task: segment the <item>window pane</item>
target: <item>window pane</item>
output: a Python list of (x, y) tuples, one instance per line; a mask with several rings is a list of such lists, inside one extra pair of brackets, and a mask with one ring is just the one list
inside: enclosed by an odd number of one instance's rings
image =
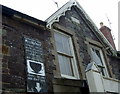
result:
[(65, 65), (63, 57), (64, 56), (58, 55), (59, 64), (60, 68), (61, 74), (65, 74), (66, 72)]
[(100, 70), (103, 76), (105, 76), (104, 68), (99, 66), (99, 70)]
[(102, 64), (103, 65), (102, 59), (101, 58), (100, 51), (99, 50), (95, 50), (96, 53), (98, 57), (99, 57)]
[(70, 49), (71, 51), (70, 46), (69, 37), (67, 36), (62, 36), (63, 49), (64, 53), (65, 53), (69, 55), (71, 55), (71, 52)]
[(72, 62), (71, 63), (70, 58), (64, 57), (63, 56), (65, 65), (66, 70), (66, 74), (70, 76), (73, 76), (71, 64)]
[(57, 51), (62, 52), (63, 52), (63, 47), (62, 38), (60, 34), (59, 33), (55, 33), (55, 40)]
[(93, 48), (91, 48), (91, 52), (93, 61), (95, 61), (96, 64), (100, 66), (103, 66), (101, 59), (101, 58), (99, 50), (97, 50)]
[(71, 66), (71, 62), (70, 58), (66, 57), (67, 56), (58, 55), (59, 62), (61, 74), (70, 75), (68, 76), (73, 76), (72, 67)]
[(55, 33), (55, 39), (57, 50), (58, 51), (66, 54), (71, 55), (71, 51), (70, 46), (69, 36), (65, 35), (66, 34)]

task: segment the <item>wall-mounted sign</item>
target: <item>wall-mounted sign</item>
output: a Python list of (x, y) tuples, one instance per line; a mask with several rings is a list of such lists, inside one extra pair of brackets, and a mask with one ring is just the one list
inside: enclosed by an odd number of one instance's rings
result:
[(30, 39), (32, 38), (25, 37), (25, 47), (26, 55), (26, 59), (31, 60), (37, 61), (40, 62), (38, 61), (43, 62), (43, 51), (42, 46), (40, 41), (36, 39), (37, 40), (33, 39)]
[(34, 93), (39, 92), (45, 92), (47, 91), (46, 87), (45, 76), (45, 70), (43, 62), (43, 51), (42, 46), (40, 41), (36, 39), (32, 39), (27, 37), (25, 37), (25, 50), (26, 54), (27, 70), (27, 92), (36, 92)]
[(44, 65), (43, 63), (30, 60), (27, 60), (27, 67), (28, 73), (42, 76), (45, 76), (45, 72)]
[(47, 92), (46, 87), (45, 77), (44, 76), (40, 76), (36, 75), (28, 74), (27, 85), (27, 91), (30, 92)]

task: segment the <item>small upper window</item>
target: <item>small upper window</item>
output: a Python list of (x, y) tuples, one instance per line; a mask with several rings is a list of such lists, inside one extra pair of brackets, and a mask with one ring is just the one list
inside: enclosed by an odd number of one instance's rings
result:
[(60, 32), (56, 31), (54, 34), (56, 46), (58, 56), (58, 60), (60, 68), (61, 76), (67, 78), (71, 78), (75, 79), (73, 78), (78, 78), (78, 72), (76, 62), (75, 56), (73, 48), (73, 44), (72, 41), (71, 36), (68, 35)]
[(92, 47), (90, 48), (91, 52), (91, 57), (92, 59), (96, 64), (101, 72), (103, 76), (107, 76), (108, 75), (107, 70), (105, 63), (104, 57), (101, 49), (97, 47)]

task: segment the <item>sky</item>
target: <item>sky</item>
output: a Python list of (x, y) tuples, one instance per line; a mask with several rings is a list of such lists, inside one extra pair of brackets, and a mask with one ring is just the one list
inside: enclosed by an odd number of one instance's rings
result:
[[(99, 23), (102, 22), (112, 30), (112, 34), (115, 39), (114, 41), (117, 49), (118, 49), (118, 3), (120, 0), (77, 0), (79, 3), (90, 17), (99, 29), (100, 27)], [(57, 2), (59, 7), (59, 8), (69, 1), (70, 0), (1, 0), (0, 3), (1, 4), (16, 10), (33, 17), (43, 21), (47, 19), (50, 16), (56, 11), (58, 10), (58, 8), (56, 4), (53, 2)], [(108, 20), (109, 18), (109, 22)]]

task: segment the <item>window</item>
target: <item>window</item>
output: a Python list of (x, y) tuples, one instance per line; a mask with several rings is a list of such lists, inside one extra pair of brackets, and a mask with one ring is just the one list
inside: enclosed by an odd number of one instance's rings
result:
[(107, 68), (106, 67), (104, 57), (101, 49), (97, 47), (91, 47), (90, 49), (91, 53), (91, 57), (94, 62), (95, 62), (98, 67), (100, 72), (101, 72), (103, 76), (108, 76)]
[(72, 79), (78, 78), (78, 72), (76, 62), (75, 56), (73, 48), (73, 44), (72, 41), (71, 36), (68, 35), (57, 31), (54, 33), (56, 47), (57, 51), (58, 60), (60, 68), (61, 76), (67, 78), (74, 78)]

